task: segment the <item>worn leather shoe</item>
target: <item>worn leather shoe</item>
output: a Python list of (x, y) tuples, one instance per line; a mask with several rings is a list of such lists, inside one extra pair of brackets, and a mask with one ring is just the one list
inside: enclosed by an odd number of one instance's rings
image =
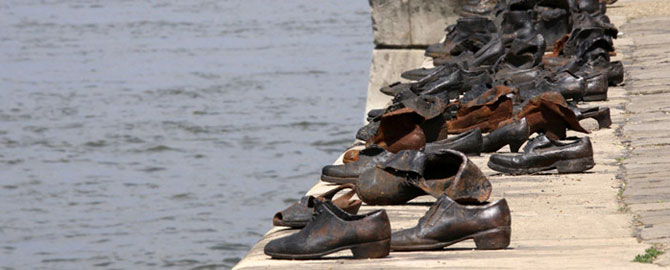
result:
[(440, 149), (449, 149), (458, 151), (463, 153), (467, 155), (479, 155), (481, 152), (482, 140), (482, 131), (478, 128), (474, 129), (446, 139), (433, 142), (427, 143), (423, 150), (426, 152), (434, 152)]
[(531, 135), (529, 126), (525, 117), (521, 119), (507, 124), (495, 130), (483, 138), (483, 142), (481, 146), (481, 152), (488, 153), (497, 151), (503, 147), (509, 144), (511, 152), (518, 152), (518, 150), (521, 146), (529, 137)]
[(547, 170), (557, 169), (558, 173), (573, 173), (582, 172), (592, 168), (595, 164), (593, 158), (593, 152), (592, 145), (588, 136), (569, 143), (563, 143), (549, 139), (547, 141), (550, 143), (539, 144), (529, 149), (531, 151), (515, 155), (507, 155), (495, 154), (491, 156), (488, 163), (488, 167), (496, 171), (509, 174), (530, 174)]
[(379, 210), (362, 215), (351, 215), (340, 209), (328, 200), (324, 202), (317, 202), (312, 220), (299, 232), (282, 238), (271, 240), (264, 248), (265, 254), (278, 259), (315, 259), (342, 250), (351, 249), (354, 258), (380, 258), (388, 256), (390, 249), (390, 240), (391, 230), (389, 220), (385, 210)]
[(478, 167), (461, 152), (447, 149), (442, 149), (434, 152), (425, 153), (420, 151), (406, 150), (399, 152), (385, 162), (372, 169), (366, 170), (358, 179), (356, 183), (356, 192), (359, 198), (368, 205), (393, 205), (402, 204), (421, 195), (429, 195), (438, 198), (443, 192), (454, 199), (466, 201), (486, 201), (491, 194), (491, 184)]
[[(337, 187), (319, 196), (303, 196), (300, 201), (283, 210), (276, 213), (273, 218), (273, 226), (283, 226), (295, 228), (302, 228), (308, 223), (312, 216), (316, 200), (323, 201), (331, 200), (338, 207), (351, 214), (356, 214), (363, 201), (351, 199), (355, 193), (354, 186), (353, 184), (346, 184)], [(339, 197), (333, 200), (334, 195), (345, 189), (350, 189), (350, 191)]]
[(446, 195), (442, 195), (418, 222), (417, 226), (393, 233), (391, 240), (391, 249), (395, 251), (408, 251), (441, 249), (450, 245), (469, 239), (473, 239), (477, 249), (503, 249), (509, 245), (511, 233), (511, 218), (509, 208), (505, 199), (485, 204), (462, 204), (453, 200)]

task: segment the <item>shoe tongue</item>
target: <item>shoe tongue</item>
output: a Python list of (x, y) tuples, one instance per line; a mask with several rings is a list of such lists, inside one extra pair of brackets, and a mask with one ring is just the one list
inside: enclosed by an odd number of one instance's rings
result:
[(448, 205), (454, 201), (445, 194), (442, 194), (433, 204), (429, 209), (424, 216), (420, 218), (419, 223), (420, 224), (425, 224), (425, 222), (429, 221), (442, 206), (443, 205)]
[(543, 134), (542, 134), (528, 141), (524, 147), (523, 150), (524, 153), (528, 153), (531, 152), (536, 149), (545, 147), (549, 145), (551, 145), (551, 143), (550, 139)]

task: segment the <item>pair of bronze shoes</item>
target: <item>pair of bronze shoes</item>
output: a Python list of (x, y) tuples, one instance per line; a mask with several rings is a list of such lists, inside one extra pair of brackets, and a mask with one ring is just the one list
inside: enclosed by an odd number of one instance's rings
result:
[(390, 222), (384, 209), (361, 215), (353, 215), (339, 208), (331, 201), (316, 201), (312, 218), (301, 231), (291, 235), (270, 241), (264, 248), (265, 254), (278, 259), (317, 259), (329, 254), (342, 250), (350, 249), (354, 258), (380, 258), (388, 256), (390, 251), (437, 250), (468, 239), (473, 239), (477, 249), (503, 249), (509, 245), (511, 233), (511, 218), (509, 208), (505, 199), (489, 203), (462, 203), (453, 200), (443, 193), (414, 227), (391, 233)]

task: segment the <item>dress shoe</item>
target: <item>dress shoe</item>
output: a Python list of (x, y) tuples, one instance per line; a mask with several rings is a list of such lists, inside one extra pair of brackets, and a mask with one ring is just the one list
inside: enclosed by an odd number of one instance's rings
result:
[(488, 167), (496, 171), (509, 174), (530, 174), (547, 170), (557, 169), (558, 173), (573, 173), (582, 172), (592, 168), (595, 164), (593, 158), (593, 152), (591, 143), (589, 137), (585, 137), (569, 143), (562, 143), (551, 139), (549, 144), (539, 145), (522, 154), (508, 155), (495, 154), (491, 156), (488, 163)]
[(505, 54), (505, 48), (500, 37), (492, 39), (474, 54), (474, 58), (472, 62), (472, 66), (476, 66), (476, 67), (480, 66), (485, 65), (489, 66), (495, 64), (499, 58)]
[(356, 192), (359, 198), (368, 205), (393, 205), (402, 204), (421, 195), (430, 195), (438, 198), (443, 192), (454, 199), (466, 201), (485, 201), (489, 197), (491, 190), (491, 184), (479, 169), (462, 152), (446, 149), (441, 149), (434, 152), (426, 152), (407, 150), (399, 152), (385, 162), (361, 174), (356, 183)]
[(479, 155), (481, 151), (482, 141), (482, 133), (479, 128), (475, 128), (475, 129), (450, 137), (446, 139), (433, 142), (427, 143), (423, 150), (426, 152), (434, 152), (440, 149), (449, 149), (461, 152), (467, 155)]
[(586, 81), (582, 78), (568, 71), (564, 71), (562, 72), (552, 73), (538, 80), (535, 87), (532, 91), (519, 92), (523, 101), (538, 96), (542, 93), (551, 92), (558, 92), (566, 99), (580, 100), (585, 96), (587, 89)]
[[(318, 196), (303, 196), (300, 201), (283, 210), (276, 213), (273, 218), (273, 226), (283, 226), (295, 228), (302, 228), (309, 222), (313, 214), (314, 208), (317, 200), (322, 201), (330, 201), (339, 208), (350, 214), (356, 214), (363, 202), (359, 200), (351, 200), (355, 192), (353, 184), (345, 184), (329, 191)], [(351, 189), (350, 191), (339, 197), (333, 200), (334, 195), (345, 189)]]
[(485, 204), (475, 204), (461, 203), (453, 200), (446, 195), (442, 195), (418, 222), (417, 226), (392, 233), (391, 241), (391, 249), (395, 251), (437, 250), (468, 239), (473, 239), (478, 250), (502, 249), (509, 246), (511, 233), (511, 219), (509, 207), (505, 199)]
[(526, 118), (522, 118), (522, 119), (508, 123), (501, 127), (496, 129), (486, 136), (483, 137), (483, 142), (481, 146), (481, 152), (488, 153), (497, 151), (508, 144), (511, 152), (518, 152), (518, 150), (521, 146), (529, 137), (531, 135), (529, 126)]
[(355, 183), (360, 174), (366, 170), (372, 168), (386, 160), (394, 154), (374, 145), (372, 145), (358, 152), (357, 161), (355, 162), (351, 162), (340, 165), (328, 165), (323, 167), (322, 171), (321, 180), (325, 182), (340, 184), (349, 183)]
[(536, 66), (531, 68), (521, 69), (510, 67), (505, 67), (499, 70), (495, 74), (495, 79), (497, 83), (507, 85), (514, 85), (531, 82), (535, 81), (537, 78), (545, 75), (545, 70), (540, 67)]
[(342, 250), (351, 249), (354, 258), (380, 258), (388, 256), (390, 249), (390, 240), (391, 230), (389, 220), (385, 210), (379, 210), (362, 215), (351, 215), (340, 209), (329, 201), (316, 203), (313, 217), (302, 230), (294, 234), (269, 241), (264, 248), (265, 254), (277, 259), (317, 259), (323, 256)]
[(618, 85), (622, 83), (624, 78), (624, 69), (623, 65), (621, 61), (613, 61), (608, 66), (607, 71), (607, 75), (608, 83), (610, 86), (614, 86)]
[(603, 101), (607, 100), (608, 87), (607, 74), (597, 71), (582, 75), (585, 80), (586, 86), (585, 94), (582, 98), (583, 101)]
[(417, 81), (422, 79), (432, 74), (442, 67), (443, 66), (437, 66), (439, 67), (427, 68), (421, 68), (409, 70), (401, 73), (401, 78), (403, 78), (409, 80)]

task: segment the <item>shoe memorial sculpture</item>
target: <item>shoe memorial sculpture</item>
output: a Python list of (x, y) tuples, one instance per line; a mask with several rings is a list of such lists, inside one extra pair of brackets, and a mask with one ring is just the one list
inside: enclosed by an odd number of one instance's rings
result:
[(445, 195), (440, 196), (437, 200), (419, 221), (415, 227), (395, 232), (391, 235), (391, 249), (395, 251), (408, 251), (441, 249), (450, 245), (469, 239), (473, 239), (477, 249), (503, 249), (509, 245), (511, 233), (511, 218), (509, 208), (505, 199), (483, 204), (458, 203)]
[[(305, 196), (295, 203), (286, 209), (276, 213), (273, 219), (273, 226), (283, 226), (295, 228), (301, 228), (305, 226), (311, 218), (317, 201), (331, 201), (334, 205), (350, 214), (356, 214), (361, 206), (362, 202), (361, 200), (353, 199), (351, 198), (355, 195), (354, 184), (344, 184), (321, 195), (315, 197), (313, 196)], [(336, 194), (345, 189), (350, 189), (350, 191), (341, 196), (336, 199), (332, 199)]]
[[(580, 107), (583, 102), (607, 100), (608, 87), (622, 84), (624, 77), (623, 63), (609, 59), (616, 53), (612, 40), (619, 34), (605, 13), (608, 5), (617, 0), (464, 0), (460, 20), (447, 28), (442, 42), (428, 46), (424, 55), (430, 57), (434, 66), (405, 71), (400, 76), (412, 82), (390, 84), (379, 89), (382, 93), (394, 97), (387, 107), (368, 112), (366, 125), (357, 130), (356, 138), (365, 143), (365, 149), (345, 152), (342, 165), (323, 166), (321, 180), (342, 185), (319, 196), (308, 196), (274, 216), (273, 225), (303, 229), (294, 234), (270, 241), (265, 247), (265, 253), (273, 258), (296, 259), (315, 259), (342, 250), (351, 249), (354, 258), (378, 258), (387, 256), (390, 251), (436, 250), (472, 238), (477, 249), (504, 249), (510, 244), (511, 226), (510, 210), (505, 199), (488, 202), (492, 187), (486, 176), (466, 156), (495, 152), (508, 145), (511, 153), (495, 153), (489, 158), (488, 168), (507, 174), (530, 174), (554, 169), (559, 173), (576, 173), (591, 169), (595, 165), (590, 137), (567, 138), (566, 130), (588, 133), (578, 122), (589, 117), (597, 120), (599, 128), (607, 128), (612, 124), (609, 107)], [(423, 195), (429, 195), (437, 199), (415, 227), (391, 233), (389, 219), (383, 209), (356, 216), (362, 202), (368, 205), (399, 205)], [(346, 189), (351, 190), (333, 200), (335, 194)], [(534, 133), (540, 134), (529, 140)]]
[(288, 236), (270, 241), (264, 248), (265, 253), (273, 258), (284, 259), (316, 259), (331, 253), (351, 248), (354, 258), (379, 258), (387, 256), (390, 250), (391, 227), (385, 210), (379, 210), (361, 215), (352, 215), (340, 209), (329, 201), (317, 201), (312, 218), (303, 229), (296, 233)]

